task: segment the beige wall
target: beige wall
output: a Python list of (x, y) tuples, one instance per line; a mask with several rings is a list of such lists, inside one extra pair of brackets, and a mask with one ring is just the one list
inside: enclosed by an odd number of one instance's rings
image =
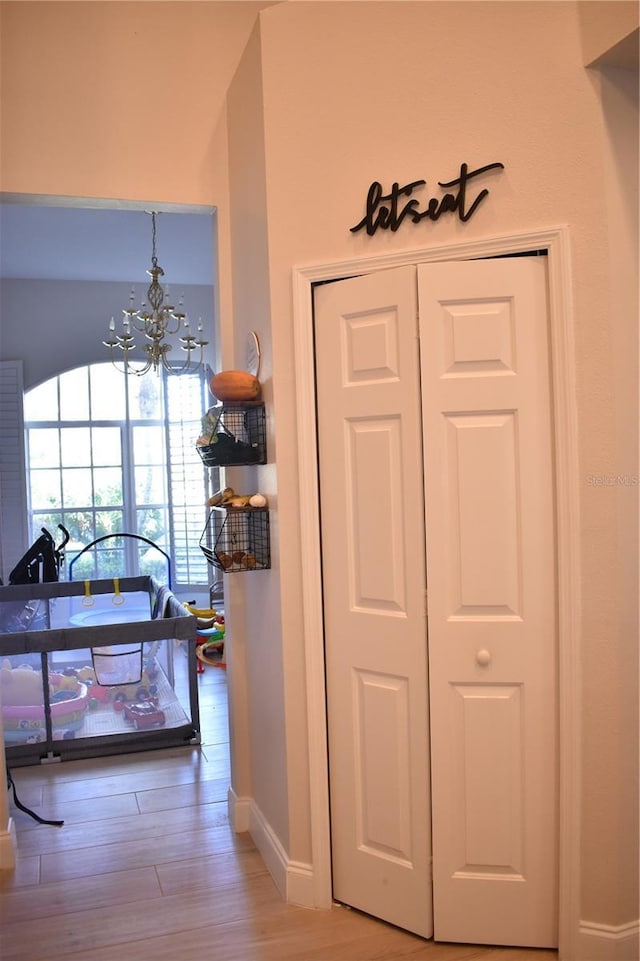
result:
[[(258, 335), (262, 349), (260, 376), (269, 413), (267, 443), (269, 466), (256, 469), (238, 469), (226, 472), (231, 485), (240, 490), (257, 489), (267, 496), (270, 508), (272, 568), (258, 576), (229, 578), (228, 593), (233, 615), (243, 619), (243, 629), (234, 632), (236, 651), (241, 644), (245, 659), (251, 779), (248, 792), (286, 849), (290, 849), (289, 826), (287, 736), (280, 600), (281, 568), (278, 549), (279, 499), (275, 463), (276, 425), (273, 408), (273, 374), (269, 303), (269, 262), (268, 258), (264, 136), (262, 114), (262, 70), (259, 32), (256, 28), (252, 33), (230, 90), (227, 104), (231, 207), (231, 280), (234, 305), (233, 324), (236, 364), (242, 367), (247, 333), (253, 329)], [(234, 789), (243, 793), (246, 789), (241, 785), (234, 785)]]
[[(600, 440), (603, 456), (593, 474), (588, 468), (583, 502), (585, 577), (584, 615), (587, 628), (585, 634), (584, 759), (600, 758), (598, 762), (584, 764), (583, 848), (599, 863), (621, 864), (638, 850), (638, 576), (638, 140), (638, 78), (636, 72), (605, 66), (589, 74), (602, 106), (605, 192), (607, 203), (608, 261), (610, 288), (607, 310), (607, 356), (610, 381), (606, 385), (596, 364), (582, 375), (593, 377), (593, 391), (599, 403), (607, 392), (613, 413)], [(585, 871), (583, 882), (584, 917), (622, 924), (637, 901), (637, 881), (617, 903), (611, 898), (608, 913), (604, 913), (607, 878), (597, 871)], [(602, 832), (604, 810), (611, 832)], [(589, 423), (583, 423), (583, 433), (589, 433)]]
[[(632, 532), (636, 490), (619, 487), (608, 493), (589, 485), (589, 478), (635, 472), (632, 451), (614, 441), (628, 415), (637, 354), (637, 315), (630, 309), (633, 292), (624, 293), (625, 310), (611, 309), (619, 295), (619, 273), (610, 260), (610, 236), (622, 227), (605, 185), (611, 175), (620, 194), (627, 188), (611, 164), (600, 90), (585, 70), (576, 7), (571, 3), (432, 3), (422, 4), (284, 4), (261, 15), (275, 407), (278, 424), (279, 504), (296, 502), (295, 386), (288, 375), (294, 364), (290, 282), (292, 266), (568, 224), (571, 228), (576, 357), (582, 523), (584, 744), (583, 918), (614, 925), (637, 917), (634, 772), (637, 764), (637, 729), (633, 724), (637, 674), (620, 672), (634, 646), (636, 541), (630, 532), (625, 543), (619, 539), (618, 516), (625, 516)], [(492, 192), (473, 220), (464, 225), (452, 217), (373, 236), (351, 234), (348, 228), (361, 218), (367, 185), (375, 179), (386, 185), (425, 177), (430, 183), (455, 176), (461, 160), (476, 166), (500, 160), (506, 172), (488, 182)], [(300, 577), (293, 564), (283, 574), (283, 609), (291, 612), (288, 628), (296, 637), (303, 631), (299, 616)], [(280, 556), (296, 557), (299, 533), (294, 513), (280, 511)], [(627, 156), (634, 133), (620, 149)], [(630, 348), (625, 360), (616, 344)], [(633, 101), (626, 98), (626, 110), (633, 115)], [(301, 698), (298, 719), (305, 723)], [(621, 592), (627, 616), (621, 616)]]
[(588, 0), (578, 4), (578, 10), (585, 64), (590, 65), (604, 58), (608, 63), (628, 67), (637, 71), (637, 59), (639, 8), (635, 0)]
[[(582, 918), (614, 926), (637, 918), (634, 790), (636, 673), (629, 668), (637, 634), (637, 528), (628, 523), (636, 504), (635, 490), (590, 486), (588, 479), (635, 472), (628, 441), (637, 428), (633, 398), (637, 336), (634, 293), (622, 288), (613, 239), (635, 228), (625, 198), (634, 180), (629, 156), (638, 116), (629, 85), (585, 72), (577, 5), (572, 2), (425, 2), (235, 4), (189, 3), (2, 3), (2, 187), (3, 191), (210, 204), (218, 206), (221, 323), (224, 366), (242, 366), (245, 331), (259, 329), (265, 349), (264, 373), (272, 463), (252, 476), (237, 472), (239, 485), (256, 481), (270, 498), (274, 539), (272, 571), (230, 584), (230, 612), (236, 648), (233, 665), (234, 785), (242, 796), (253, 797), (291, 860), (310, 861), (299, 527), (291, 266), (566, 225), (571, 229), (580, 459), (584, 746)], [(469, 224), (450, 217), (368, 237), (348, 230), (361, 217), (368, 183), (453, 178), (464, 160), (473, 167), (500, 160), (506, 170), (486, 182), (491, 193)], [(158, 57), (175, 66), (172, 71), (151, 69)], [(634, 266), (624, 257), (627, 284), (634, 284)], [(247, 39), (260, 5), (260, 31)], [(239, 62), (227, 104), (224, 95)]]
[(214, 133), (229, 82), (257, 12), (265, 2), (220, 3), (176, 2), (82, 2), (3, 2), (1, 6), (2, 52), (2, 99), (0, 169), (2, 191), (204, 204), (211, 203), (217, 162)]

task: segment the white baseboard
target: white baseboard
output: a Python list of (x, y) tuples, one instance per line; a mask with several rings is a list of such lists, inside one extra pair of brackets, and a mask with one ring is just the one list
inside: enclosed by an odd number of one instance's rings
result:
[(640, 956), (640, 944), (639, 939), (640, 921), (636, 921), (618, 926), (614, 926), (584, 921), (580, 922), (579, 939), (579, 949), (576, 957), (583, 961), (636, 961)]
[(278, 837), (252, 798), (239, 798), (230, 788), (228, 794), (228, 808), (231, 825), (236, 833), (249, 832), (269, 871), (283, 899), (289, 903), (314, 909), (315, 888), (312, 864), (290, 860)]
[(287, 901), (287, 873), (288, 859), (284, 847), (258, 807), (253, 802), (250, 812), (250, 825), (249, 830), (253, 840), (263, 859), (282, 897)]
[(234, 792), (232, 788), (229, 788), (227, 798), (229, 820), (232, 828), (235, 833), (243, 833), (250, 830), (250, 811), (253, 802), (251, 798), (244, 797), (240, 797)]

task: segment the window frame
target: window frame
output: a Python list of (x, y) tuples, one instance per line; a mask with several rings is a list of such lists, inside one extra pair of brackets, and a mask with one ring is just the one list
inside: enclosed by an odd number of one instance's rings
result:
[[(147, 537), (145, 530), (138, 530), (138, 522), (144, 511), (159, 511), (164, 514), (162, 542), (157, 544), (171, 559), (171, 581), (174, 591), (188, 594), (211, 590), (212, 580), (211, 570), (199, 548), (199, 539), (205, 527), (208, 513), (207, 502), (212, 486), (219, 482), (218, 471), (206, 468), (197, 456), (196, 441), (206, 403), (211, 370), (206, 366), (195, 371), (149, 374), (160, 377), (159, 392), (160, 416), (155, 412), (146, 417), (131, 409), (130, 387), (125, 374), (118, 374), (124, 381), (124, 418), (93, 419), (91, 397), (93, 386), (92, 369), (111, 365), (107, 362), (81, 366), (59, 374), (25, 392), (24, 432), (28, 523), (33, 539), (39, 535), (43, 520), (54, 526), (75, 514), (89, 516), (93, 536), (79, 539), (74, 550), (67, 548), (67, 558), (72, 559), (85, 546), (101, 537), (99, 513), (121, 512), (122, 528), (112, 533), (135, 533)], [(90, 503), (74, 506), (65, 505), (64, 486), (65, 470), (72, 470), (63, 463), (63, 431), (74, 427), (91, 430), (89, 464), (91, 487)], [(93, 430), (105, 427), (118, 429), (120, 433), (120, 456), (121, 504), (96, 504), (96, 493)], [(146, 464), (148, 470), (163, 469), (163, 502), (137, 503), (134, 433), (137, 427), (160, 427), (163, 444), (162, 456), (157, 464)], [(59, 476), (59, 504), (48, 509), (33, 506), (33, 472), (40, 469), (33, 464), (32, 430), (53, 429), (58, 431), (58, 464), (45, 469), (57, 471)], [(78, 377), (81, 370), (85, 373), (89, 400), (88, 419), (67, 420), (61, 417), (61, 381), (68, 373)], [(53, 382), (55, 386), (58, 418), (35, 419), (29, 410), (28, 395)], [(134, 539), (113, 539), (124, 560), (122, 574), (133, 576), (140, 572), (138, 554), (141, 542)], [(198, 390), (186, 395), (184, 391), (175, 392), (175, 385), (198, 374)], [(92, 562), (93, 576), (104, 576), (99, 570), (98, 556)], [(185, 402), (178, 405), (176, 397)]]

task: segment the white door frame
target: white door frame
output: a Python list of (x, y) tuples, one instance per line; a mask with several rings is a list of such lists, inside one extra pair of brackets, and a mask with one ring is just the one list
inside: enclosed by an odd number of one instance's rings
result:
[(470, 259), (547, 249), (548, 263), (552, 400), (554, 439), (558, 582), (559, 764), (559, 950), (561, 961), (577, 961), (579, 922), (580, 821), (580, 676), (579, 479), (575, 401), (575, 366), (569, 228), (563, 225), (540, 231), (293, 268), (293, 308), (297, 394), (299, 491), (309, 761), (310, 775), (313, 908), (329, 908), (332, 898), (322, 595), (313, 328), (313, 283), (411, 264)]

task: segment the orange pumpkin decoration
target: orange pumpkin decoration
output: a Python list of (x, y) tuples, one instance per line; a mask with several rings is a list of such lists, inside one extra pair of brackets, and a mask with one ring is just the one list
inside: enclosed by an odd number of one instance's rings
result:
[(219, 372), (212, 377), (209, 385), (211, 392), (215, 398), (223, 403), (240, 402), (248, 402), (260, 400), (261, 386), (258, 378), (248, 372), (231, 370)]

